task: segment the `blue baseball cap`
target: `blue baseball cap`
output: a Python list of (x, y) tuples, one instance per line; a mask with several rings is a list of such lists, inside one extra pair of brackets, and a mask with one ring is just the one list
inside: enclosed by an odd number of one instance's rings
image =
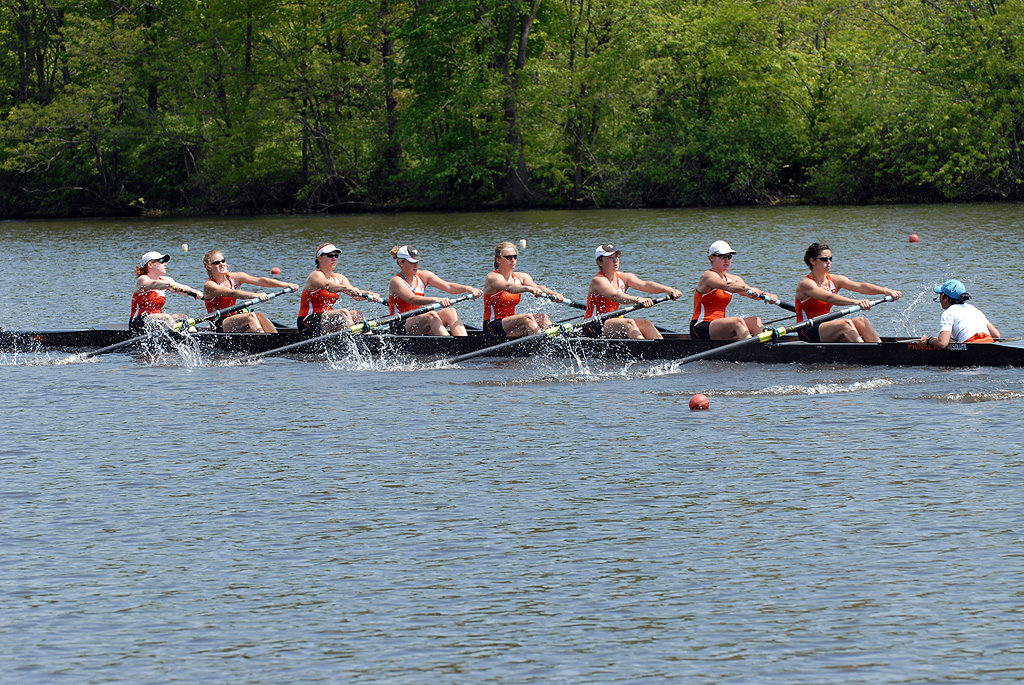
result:
[(949, 279), (939, 286), (935, 286), (933, 289), (934, 292), (944, 294), (952, 300), (958, 300), (966, 291), (966, 287), (960, 280), (954, 279)]

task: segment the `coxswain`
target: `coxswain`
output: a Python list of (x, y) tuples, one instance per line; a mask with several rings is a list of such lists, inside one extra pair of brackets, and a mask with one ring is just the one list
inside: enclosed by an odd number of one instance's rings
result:
[(165, 303), (165, 291), (181, 293), (199, 300), (204, 298), (202, 292), (177, 282), (167, 275), (167, 265), (170, 255), (155, 251), (149, 251), (143, 255), (139, 264), (135, 269), (136, 277), (135, 288), (132, 296), (129, 329), (135, 331), (142, 330), (148, 322), (158, 322), (169, 324), (185, 319), (187, 315), (164, 313), (162, 310)]
[[(812, 243), (805, 252), (804, 262), (812, 271), (797, 284), (795, 305), (798, 323), (830, 312), (833, 305), (859, 305), (864, 311), (872, 308), (869, 300), (857, 300), (840, 295), (838, 291), (844, 289), (863, 294), (876, 295), (887, 295), (897, 300), (902, 296), (900, 291), (866, 282), (856, 282), (842, 275), (831, 273), (832, 252), (828, 245), (821, 243)], [(837, 319), (799, 330), (799, 337), (806, 342), (880, 342), (880, 337), (865, 317)]]
[(978, 308), (967, 302), (970, 298), (963, 283), (956, 279), (950, 279), (934, 287), (934, 292), (938, 294), (936, 301), (940, 303), (943, 311), (940, 318), (940, 333), (935, 337), (922, 336), (921, 342), (938, 349), (945, 349), (951, 342), (964, 343), (991, 343), (1001, 336), (998, 330)]
[[(631, 296), (626, 291), (631, 287), (646, 293), (664, 293), (674, 300), (682, 296), (681, 291), (654, 281), (641, 279), (634, 273), (619, 271), (621, 251), (611, 244), (602, 244), (595, 249), (595, 257), (599, 270), (591, 280), (588, 292), (585, 318), (617, 310), (621, 304), (629, 305), (640, 304), (644, 307), (651, 307), (654, 303), (651, 298)], [(662, 335), (651, 320), (614, 317), (605, 320), (599, 329), (600, 322), (590, 322), (582, 329), (585, 335), (593, 337), (662, 339)]]
[(494, 251), (494, 269), (486, 278), (483, 290), (483, 303), (484, 307), (483, 330), (492, 335), (511, 338), (536, 333), (553, 325), (550, 318), (546, 313), (516, 313), (516, 307), (520, 302), (522, 293), (528, 293), (538, 297), (549, 296), (559, 303), (565, 299), (564, 295), (536, 283), (529, 273), (514, 270), (518, 263), (519, 253), (514, 243), (506, 241), (498, 244)]
[[(243, 272), (230, 272), (222, 250), (215, 249), (207, 252), (203, 258), (203, 263), (208, 275), (203, 290), (207, 312), (210, 313), (233, 306), (238, 298), (247, 299), (257, 298), (262, 302), (270, 298), (266, 293), (256, 293), (239, 289), (239, 285), (253, 285), (261, 287), (288, 288), (298, 291), (298, 285), (266, 277), (256, 277)], [(277, 329), (267, 316), (261, 312), (241, 312), (221, 316), (215, 323), (215, 327), (218, 332), (275, 333)]]
[(763, 331), (763, 322), (759, 316), (729, 317), (725, 315), (727, 305), (731, 302), (733, 294), (740, 294), (755, 299), (762, 299), (771, 304), (778, 304), (777, 295), (747, 285), (742, 278), (729, 272), (736, 253), (725, 240), (716, 240), (708, 249), (709, 269), (703, 272), (694, 291), (694, 307), (690, 325), (690, 338), (709, 340), (743, 340)]
[(335, 331), (350, 327), (365, 320), (362, 311), (334, 307), (341, 293), (345, 294), (358, 301), (367, 300), (381, 301), (381, 296), (376, 292), (355, 287), (343, 274), (335, 272), (342, 250), (331, 243), (324, 243), (318, 246), (315, 256), (315, 268), (306, 279), (302, 290), (297, 324), (298, 330), (317, 334)]
[(484, 293), (481, 289), (444, 280), (431, 271), (420, 269), (421, 253), (409, 244), (391, 248), (390, 254), (396, 261), (399, 271), (389, 282), (389, 308), (392, 315), (411, 311), (426, 305), (440, 303), (443, 308), (421, 314), (392, 323), (393, 333), (415, 335), (466, 336), (467, 332), (464, 324), (448, 298), (425, 296), (425, 289), (428, 285), (450, 294), (471, 293), (475, 299)]

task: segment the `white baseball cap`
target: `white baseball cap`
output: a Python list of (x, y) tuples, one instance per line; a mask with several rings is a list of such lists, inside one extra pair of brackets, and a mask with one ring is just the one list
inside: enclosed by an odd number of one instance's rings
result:
[(611, 244), (602, 244), (595, 249), (595, 259), (607, 256), (617, 255), (621, 255), (623, 252)]
[(333, 244), (329, 243), (321, 247), (317, 252), (316, 257), (319, 257), (325, 254), (336, 252), (340, 253), (343, 251)]
[(396, 256), (397, 259), (402, 259), (410, 262), (417, 263), (421, 260), (420, 252), (414, 247), (407, 245), (403, 245), (398, 249)]
[(140, 267), (145, 267), (150, 261), (157, 261), (165, 263), (169, 261), (170, 255), (156, 251), (148, 251), (142, 257), (140, 263)]
[(736, 252), (725, 240), (719, 240), (714, 242), (708, 247), (708, 256), (717, 255), (737, 254)]

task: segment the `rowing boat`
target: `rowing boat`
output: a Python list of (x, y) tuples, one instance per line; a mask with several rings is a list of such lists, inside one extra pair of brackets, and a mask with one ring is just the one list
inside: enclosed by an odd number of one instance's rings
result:
[[(885, 338), (879, 343), (805, 343), (792, 335), (775, 342), (745, 346), (734, 351), (726, 351), (716, 360), (737, 362), (951, 367), (1000, 366), (1024, 367), (1024, 343), (1018, 341), (983, 344), (952, 343), (946, 350), (933, 349), (915, 341)], [(723, 341), (692, 340), (686, 334), (669, 334), (662, 340), (597, 339), (580, 337), (551, 338), (499, 350), (495, 356), (533, 356), (544, 354), (556, 357), (577, 356), (623, 360), (674, 360), (727, 344)], [(329, 350), (340, 353), (355, 352), (372, 355), (406, 355), (442, 358), (466, 354), (494, 345), (498, 339), (472, 331), (468, 337), (407, 336), (377, 333), (356, 336), (346, 335), (330, 340), (327, 349), (321, 344), (311, 346), (304, 354), (321, 354)], [(136, 335), (120, 325), (76, 330), (0, 331), (0, 351), (30, 353), (45, 350), (78, 351), (103, 347), (127, 340)], [(273, 334), (195, 332), (183, 337), (184, 342), (207, 354), (224, 353), (254, 354), (304, 340), (304, 334), (292, 329), (285, 329)], [(143, 345), (164, 344), (172, 338), (158, 335), (145, 341)]]

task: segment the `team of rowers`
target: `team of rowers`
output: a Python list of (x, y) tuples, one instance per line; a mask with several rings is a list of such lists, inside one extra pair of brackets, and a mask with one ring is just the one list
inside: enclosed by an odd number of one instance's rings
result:
[[(483, 331), (488, 335), (511, 338), (537, 333), (553, 324), (547, 314), (516, 312), (523, 293), (563, 302), (567, 297), (534, 281), (530, 274), (517, 270), (519, 252), (514, 242), (500, 242), (494, 249), (493, 270), (487, 275), (483, 289), (450, 281), (420, 267), (421, 253), (410, 245), (395, 246), (390, 252), (398, 268), (388, 285), (387, 302), (391, 315), (409, 312), (427, 305), (440, 304), (441, 308), (393, 322), (392, 333), (416, 335), (467, 336), (466, 326), (449, 298), (426, 295), (428, 286), (449, 294), (467, 293), (484, 299)], [(211, 250), (202, 257), (208, 277), (201, 291), (175, 282), (167, 273), (168, 254), (152, 251), (144, 254), (136, 271), (136, 283), (131, 305), (130, 329), (137, 330), (150, 321), (170, 323), (183, 319), (185, 315), (164, 313), (165, 292), (178, 292), (204, 301), (209, 313), (233, 306), (238, 298), (267, 300), (268, 295), (240, 289), (241, 285), (299, 290), (299, 284), (229, 270), (223, 251)], [(735, 294), (776, 304), (779, 296), (748, 284), (730, 271), (736, 252), (725, 240), (717, 240), (708, 247), (709, 268), (702, 273), (694, 290), (690, 337), (714, 340), (743, 340), (764, 330), (760, 316), (726, 316), (726, 309)], [(337, 306), (342, 293), (358, 301), (384, 301), (379, 293), (354, 286), (337, 268), (342, 250), (332, 243), (322, 243), (316, 249), (313, 269), (303, 284), (296, 328), (316, 334), (346, 329), (366, 319), (361, 311)], [(838, 291), (846, 290), (865, 295), (886, 295), (899, 300), (902, 292), (831, 272), (832, 252), (827, 244), (815, 242), (808, 247), (803, 258), (810, 271), (797, 284), (795, 306), (797, 323), (827, 313), (835, 306), (857, 305), (866, 310), (871, 308), (870, 300), (847, 298)], [(654, 306), (651, 298), (629, 294), (630, 288), (648, 294), (665, 294), (674, 300), (684, 297), (681, 290), (619, 270), (622, 251), (609, 243), (595, 248), (596, 273), (590, 280), (584, 318), (615, 311), (622, 305)], [(943, 311), (938, 336), (922, 336), (921, 343), (943, 349), (951, 342), (991, 342), (1001, 335), (980, 310), (967, 302), (970, 298), (962, 282), (953, 278), (934, 288)], [(880, 337), (865, 317), (835, 319), (798, 330), (801, 338), (809, 342), (878, 342)], [(614, 317), (584, 325), (583, 334), (593, 337), (662, 339), (661, 331), (648, 319)], [(215, 322), (218, 332), (276, 333), (276, 326), (262, 313), (244, 312), (223, 315)]]

